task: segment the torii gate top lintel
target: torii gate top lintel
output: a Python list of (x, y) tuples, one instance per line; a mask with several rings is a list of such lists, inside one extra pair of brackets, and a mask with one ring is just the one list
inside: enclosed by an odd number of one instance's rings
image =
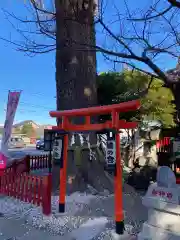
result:
[(60, 111), (51, 111), (50, 114), (51, 117), (57, 117), (55, 118), (66, 117), (85, 116), (99, 115), (111, 113), (113, 110), (119, 112), (126, 112), (136, 110), (139, 108), (140, 108), (140, 101), (138, 100), (132, 100), (132, 101), (120, 103), (118, 104), (108, 105), (92, 107), (77, 109), (68, 110)]
[[(53, 127), (54, 130), (77, 131), (100, 131), (104, 129), (121, 129), (136, 128), (138, 123), (134, 122), (126, 122), (123, 120), (119, 120), (119, 113), (122, 112), (134, 111), (140, 108), (140, 101), (138, 100), (134, 100), (132, 101), (117, 104), (102, 106), (93, 107), (77, 109), (68, 110), (60, 111), (52, 111), (49, 113), (51, 117), (60, 118), (62, 118), (62, 124), (59, 124), (58, 127)], [(92, 124), (90, 120), (90, 117), (96, 115), (102, 115), (104, 114), (111, 114), (111, 120), (104, 123), (96, 123)], [(85, 117), (85, 123), (83, 124), (77, 124), (77, 125), (70, 123), (69, 118), (74, 117), (83, 117), (81, 116)]]

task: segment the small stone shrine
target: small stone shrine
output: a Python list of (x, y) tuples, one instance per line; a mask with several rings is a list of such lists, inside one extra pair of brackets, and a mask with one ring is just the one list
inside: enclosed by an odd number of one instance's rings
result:
[(148, 220), (143, 225), (142, 231), (138, 236), (138, 240), (176, 240), (180, 239), (180, 187), (176, 183), (176, 179), (174, 173), (168, 166), (163, 166), (158, 169), (157, 176), (157, 182), (150, 185), (145, 196), (143, 198), (143, 205), (148, 208)]

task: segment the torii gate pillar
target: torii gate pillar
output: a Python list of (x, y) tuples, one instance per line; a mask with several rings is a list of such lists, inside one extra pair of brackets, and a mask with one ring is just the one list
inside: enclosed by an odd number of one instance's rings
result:
[[(62, 123), (55, 127), (53, 127), (53, 130), (61, 131), (65, 132), (63, 144), (63, 162), (62, 167), (60, 170), (60, 185), (59, 208), (60, 213), (65, 211), (66, 182), (67, 161), (68, 141), (68, 132), (75, 132), (96, 131), (100, 131), (111, 130), (115, 132), (116, 154), (116, 162), (115, 185), (115, 215), (116, 229), (116, 233), (122, 235), (124, 232), (124, 218), (123, 214), (122, 189), (122, 170), (120, 148), (120, 136), (119, 131), (120, 129), (135, 128), (137, 127), (137, 123), (133, 122), (128, 123), (124, 121), (119, 119), (119, 114), (122, 112), (134, 111), (140, 108), (140, 100), (134, 100), (132, 101), (126, 102), (112, 105), (93, 107), (78, 109), (69, 110), (61, 111), (52, 111), (49, 113), (51, 117), (62, 119)], [(111, 115), (111, 120), (104, 123), (99, 123), (91, 124), (91, 116), (97, 116), (100, 115)], [(73, 117), (84, 117), (86, 123), (82, 124), (72, 124), (69, 119)]]

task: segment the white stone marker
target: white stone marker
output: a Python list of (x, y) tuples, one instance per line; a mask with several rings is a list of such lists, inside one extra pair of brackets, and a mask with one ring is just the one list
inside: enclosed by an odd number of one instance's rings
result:
[(158, 169), (157, 176), (157, 183), (150, 185), (146, 194), (143, 198), (143, 203), (148, 209), (148, 220), (143, 225), (142, 232), (138, 236), (138, 240), (174, 240), (180, 239), (180, 187), (176, 183), (176, 179), (174, 173), (169, 167), (163, 166)]

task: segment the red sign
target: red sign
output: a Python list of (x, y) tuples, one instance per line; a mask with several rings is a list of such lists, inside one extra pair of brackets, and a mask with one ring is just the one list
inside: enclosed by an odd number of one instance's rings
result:
[(167, 197), (169, 200), (172, 199), (173, 195), (171, 192), (167, 192), (153, 189), (152, 191), (152, 195), (154, 196)]

